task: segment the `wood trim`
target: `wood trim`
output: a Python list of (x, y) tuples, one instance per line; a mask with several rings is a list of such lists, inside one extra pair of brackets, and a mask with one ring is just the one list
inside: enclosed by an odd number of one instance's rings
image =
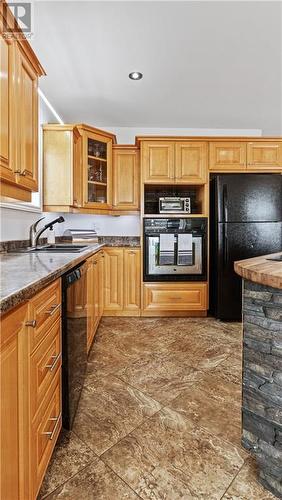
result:
[(140, 147), (140, 142), (153, 141), (172, 141), (176, 142), (180, 141), (192, 141), (199, 142), (197, 141), (214, 142), (218, 141), (221, 142), (231, 142), (233, 141), (238, 142), (242, 141), (243, 142), (258, 142), (262, 141), (266, 142), (277, 141), (282, 141), (282, 137), (280, 136), (264, 137), (266, 136), (163, 136), (150, 135), (146, 136), (135, 136), (135, 143), (136, 147)]
[(26, 190), (21, 187), (9, 184), (5, 182), (0, 181), (0, 195), (4, 197), (12, 198), (14, 201), (14, 199), (27, 202), (31, 202), (31, 192)]

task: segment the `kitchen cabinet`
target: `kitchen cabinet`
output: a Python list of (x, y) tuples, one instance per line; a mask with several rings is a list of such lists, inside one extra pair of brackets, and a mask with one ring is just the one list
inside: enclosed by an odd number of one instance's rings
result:
[(133, 249), (125, 248), (124, 251), (124, 295), (123, 310), (126, 312), (134, 314), (134, 313), (139, 314), (140, 308), (140, 296), (141, 292), (140, 279), (140, 269), (141, 261), (140, 249), (132, 248)]
[(28, 448), (26, 448), (23, 433), (28, 433), (28, 427), (26, 419), (23, 419), (24, 409), (24, 402), (25, 382), (24, 373), (27, 362), (24, 355), (25, 353), (24, 345), (26, 341), (26, 330), (25, 323), (27, 315), (27, 305), (23, 305), (4, 316), (1, 320), (1, 350), (0, 359), (1, 381), (1, 417), (0, 421), (1, 453), (1, 460), (0, 464), (1, 472), (1, 498), (5, 499), (22, 500), (29, 497), (25, 496), (26, 492), (26, 482), (28, 474), (27, 466), (28, 464)]
[(245, 141), (218, 141), (210, 142), (209, 147), (209, 170), (218, 172), (222, 171), (233, 172), (263, 171), (264, 172), (282, 170), (282, 141), (265, 140), (260, 139), (258, 140), (249, 142)]
[(87, 278), (87, 350), (89, 352), (103, 312), (104, 290), (104, 251), (101, 251), (88, 259)]
[(141, 141), (142, 174), (143, 182), (151, 184), (199, 184), (207, 182), (207, 142), (187, 141), (176, 142), (162, 141)]
[(247, 152), (246, 143), (242, 142), (211, 142), (209, 145), (209, 166), (210, 170), (220, 171), (221, 170), (230, 170), (234, 171), (241, 170), (245, 170), (247, 165)]
[(262, 169), (263, 170), (271, 169), (272, 170), (282, 170), (282, 142), (268, 141), (270, 142), (249, 142), (247, 145), (247, 169), (249, 170), (253, 169), (258, 170)]
[(62, 360), (61, 345), (61, 280), (57, 280), (30, 299), (28, 302), (6, 314), (1, 319), (1, 348), (0, 359), (1, 381), (1, 430), (1, 498), (17, 500), (34, 500), (38, 493), (62, 425), (61, 410), (61, 364)]
[(123, 308), (123, 248), (112, 247), (105, 250), (105, 270), (104, 287), (105, 285), (104, 294), (104, 313), (113, 312), (121, 312)]
[(140, 248), (125, 248), (109, 247), (105, 249), (105, 282), (104, 305), (104, 316), (136, 316), (140, 315), (140, 290), (141, 286), (140, 265), (140, 261), (141, 255)]
[(144, 183), (154, 183), (161, 184), (172, 183), (174, 179), (174, 142), (154, 141), (145, 141), (141, 143), (141, 153), (142, 177)]
[(131, 146), (113, 146), (113, 210), (116, 211), (127, 212), (139, 210), (140, 184), (139, 159), (139, 151), (137, 147)]
[(203, 142), (184, 141), (186, 142), (175, 143), (175, 182), (178, 184), (203, 183), (207, 182), (207, 144)]
[(143, 283), (143, 311), (142, 313), (144, 316), (157, 315), (163, 316), (184, 315), (188, 316), (193, 314), (198, 316), (207, 314), (207, 284), (199, 282), (191, 283)]
[(17, 36), (13, 37), (14, 21), (11, 11), (1, 4), (0, 9), (0, 25), (4, 20), (10, 28), (10, 36), (6, 38), (0, 28), (1, 73), (0, 78), (0, 102), (1, 120), (0, 143), (0, 181), (1, 195), (7, 197), (18, 199), (24, 201), (30, 201), (32, 191), (38, 191), (38, 94), (37, 90), (38, 78), (45, 73), (26, 39), (21, 39)]
[(43, 169), (44, 173), (43, 196), (44, 211), (55, 211), (108, 214), (112, 207), (112, 145), (115, 141), (114, 135), (84, 124), (74, 124), (72, 125), (44, 125), (43, 130)]

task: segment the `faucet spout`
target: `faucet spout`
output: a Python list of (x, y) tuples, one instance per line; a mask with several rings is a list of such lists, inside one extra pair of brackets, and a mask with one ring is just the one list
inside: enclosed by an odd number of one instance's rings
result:
[(56, 223), (61, 223), (65, 221), (64, 217), (61, 216), (51, 221), (38, 231), (36, 230), (39, 222), (45, 218), (45, 217), (40, 218), (40, 219), (30, 226), (30, 246), (32, 247), (36, 247), (38, 243), (38, 241), (42, 233), (49, 228), (50, 228)]

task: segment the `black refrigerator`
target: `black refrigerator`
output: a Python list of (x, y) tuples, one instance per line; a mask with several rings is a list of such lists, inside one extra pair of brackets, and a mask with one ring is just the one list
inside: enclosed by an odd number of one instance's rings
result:
[(234, 265), (235, 261), (272, 253), (282, 251), (282, 175), (278, 174), (215, 174), (211, 176), (210, 197), (210, 311), (212, 315), (221, 320), (241, 320), (242, 298), (242, 279), (234, 272)]

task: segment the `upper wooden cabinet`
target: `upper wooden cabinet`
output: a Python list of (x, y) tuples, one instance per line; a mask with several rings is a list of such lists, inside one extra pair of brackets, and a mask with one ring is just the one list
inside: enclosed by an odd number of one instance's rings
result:
[(241, 171), (273, 171), (278, 170), (282, 171), (282, 141), (268, 141), (261, 139), (259, 139), (252, 142), (242, 141), (215, 141), (209, 143), (209, 169), (213, 171), (234, 171), (232, 172)]
[(82, 172), (83, 194), (83, 207), (88, 208), (95, 208), (106, 209), (111, 207), (112, 201), (112, 137), (105, 136), (91, 131), (89, 128), (81, 128), (83, 145), (82, 148)]
[(140, 185), (139, 156), (139, 149), (133, 146), (113, 146), (113, 211), (135, 211), (139, 209)]
[(20, 149), (19, 154), (20, 160), (16, 171), (18, 175), (18, 182), (21, 186), (30, 191), (38, 191), (38, 87), (38, 81), (37, 74), (31, 63), (20, 48), (17, 52), (18, 82), (19, 82), (19, 98), (17, 107), (19, 115), (18, 139), (20, 143)]
[[(31, 191), (38, 191), (38, 94), (37, 90), (38, 76), (45, 75), (44, 71), (28, 43), (25, 39), (13, 38), (14, 19), (9, 9), (5, 3), (0, 4), (0, 44), (1, 62), (0, 85), (0, 104), (1, 120), (0, 143), (0, 180), (1, 196), (27, 201), (31, 201)], [(6, 38), (3, 28), (4, 19), (10, 28), (9, 37)]]
[(209, 144), (209, 166), (210, 170), (214, 170), (218, 171), (223, 170), (233, 170), (231, 171), (246, 169), (246, 165), (247, 151), (246, 144), (241, 142), (215, 142)]
[(175, 143), (175, 177), (176, 183), (181, 183), (186, 184), (203, 182), (204, 184), (207, 180), (207, 144), (204, 142), (194, 142), (189, 142)]
[(83, 124), (75, 125), (44, 125), (43, 130), (43, 168), (44, 172), (43, 191), (43, 197), (44, 211), (56, 211), (94, 213), (106, 213), (105, 211), (111, 209), (112, 203), (112, 143), (116, 141), (114, 135)]
[(196, 183), (198, 184), (207, 182), (207, 146), (206, 142), (188, 141), (179, 142), (159, 141), (145, 141), (141, 143), (142, 173), (142, 178), (144, 183), (163, 184), (191, 184)]
[(247, 146), (247, 166), (248, 170), (253, 169), (263, 169), (261, 170), (270, 169), (275, 169), (282, 170), (282, 142), (249, 142)]
[(147, 141), (141, 144), (142, 163), (142, 172), (143, 182), (148, 183), (171, 183), (174, 179), (174, 143), (172, 142), (157, 141), (147, 142)]

